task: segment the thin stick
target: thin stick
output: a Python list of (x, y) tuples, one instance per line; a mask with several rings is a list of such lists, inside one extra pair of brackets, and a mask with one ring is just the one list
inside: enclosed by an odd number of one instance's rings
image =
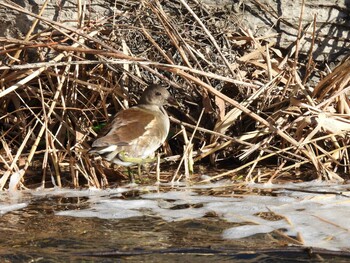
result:
[[(174, 183), (175, 179), (176, 178), (180, 168), (183, 162), (185, 157), (187, 154), (193, 139), (195, 134), (197, 130), (202, 117), (204, 112), (204, 108), (203, 108), (197, 122), (197, 124), (194, 130), (188, 143), (187, 144), (181, 160), (173, 176), (171, 183)], [(180, 181), (180, 178), (179, 179)]]
[(191, 14), (202, 28), (204, 31), (208, 36), (212, 43), (215, 47), (226, 65), (232, 76), (238, 76), (233, 71), (230, 64), (222, 53), (221, 49), (217, 43), (215, 39), (210, 32), (203, 23), (200, 19), (193, 11), (186, 2), (185, 0), (180, 0), (180, 1), (186, 8)]

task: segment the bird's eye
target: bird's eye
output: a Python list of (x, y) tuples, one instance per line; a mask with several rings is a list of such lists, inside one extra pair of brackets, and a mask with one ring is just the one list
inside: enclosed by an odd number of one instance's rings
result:
[(155, 96), (161, 96), (161, 93), (159, 92), (154, 93), (157, 95)]

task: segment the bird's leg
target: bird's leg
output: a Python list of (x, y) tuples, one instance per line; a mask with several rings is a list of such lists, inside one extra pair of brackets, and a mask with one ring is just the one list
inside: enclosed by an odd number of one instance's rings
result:
[(155, 183), (159, 185), (160, 183), (160, 155), (161, 154), (157, 153), (157, 157), (155, 158), (157, 158), (156, 171), (157, 182)]
[(135, 179), (133, 175), (132, 171), (130, 167), (127, 167), (129, 180), (130, 180), (131, 184), (134, 184), (135, 183)]
[(142, 164), (139, 163), (138, 166), (138, 174), (140, 178), (142, 174), (141, 175), (142, 171), (141, 170)]
[[(142, 172), (142, 168), (143, 164), (152, 163), (156, 162), (157, 161), (157, 157), (150, 157), (144, 158), (136, 157), (132, 157), (128, 156), (124, 151), (118, 153), (118, 157), (121, 161), (125, 162), (132, 163), (138, 166), (138, 175), (141, 179)], [(135, 178), (133, 176), (131, 171), (129, 167), (128, 168), (128, 174), (131, 181), (133, 183), (135, 182)]]

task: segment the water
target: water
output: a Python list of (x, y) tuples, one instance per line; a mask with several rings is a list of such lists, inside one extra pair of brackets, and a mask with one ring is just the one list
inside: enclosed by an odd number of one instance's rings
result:
[[(327, 191), (333, 190), (332, 194), (319, 194), (279, 189), (259, 190), (260, 194), (241, 195), (227, 187), (215, 185), (198, 187), (181, 186), (176, 188), (164, 187), (158, 188), (153, 186), (145, 187), (120, 188), (109, 190), (91, 190), (49, 189), (10, 194), (5, 192), (0, 194), (0, 262), (183, 262), (302, 262), (319, 261), (317, 255), (310, 255), (299, 246), (290, 246), (296, 239), (292, 230), (299, 227), (308, 247), (312, 241), (316, 245), (322, 245), (328, 250), (319, 250), (321, 257), (327, 262), (348, 262), (350, 258), (347, 254), (338, 256), (337, 247), (349, 243), (347, 226), (334, 221), (315, 232), (311, 226), (318, 226), (317, 218), (323, 216), (321, 223), (328, 214), (316, 214), (314, 209), (319, 204), (318, 211), (329, 209), (336, 215), (339, 207), (339, 213), (348, 212), (342, 205), (348, 206), (349, 198), (344, 194), (347, 187), (327, 186)], [(338, 230), (330, 229), (334, 234), (333, 241), (319, 240), (324, 236), (331, 237), (326, 228), (332, 227)], [(313, 224), (309, 225), (301, 220), (311, 214), (315, 215)], [(295, 220), (290, 212), (294, 209), (299, 212), (299, 217)], [(285, 215), (292, 219), (287, 225)], [(307, 189), (314, 189), (321, 186), (308, 186)], [(295, 222), (301, 226), (288, 227)], [(347, 251), (350, 247), (342, 247), (343, 251)], [(278, 211), (280, 215), (275, 214), (270, 211)], [(304, 189), (305, 185), (297, 188)], [(274, 193), (266, 196), (267, 192)]]

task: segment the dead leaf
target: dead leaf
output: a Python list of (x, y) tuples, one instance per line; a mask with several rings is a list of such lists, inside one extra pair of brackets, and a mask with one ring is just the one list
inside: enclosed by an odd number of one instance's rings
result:
[(215, 103), (218, 109), (219, 121), (222, 121), (224, 119), (225, 115), (225, 101), (217, 96), (215, 96)]

